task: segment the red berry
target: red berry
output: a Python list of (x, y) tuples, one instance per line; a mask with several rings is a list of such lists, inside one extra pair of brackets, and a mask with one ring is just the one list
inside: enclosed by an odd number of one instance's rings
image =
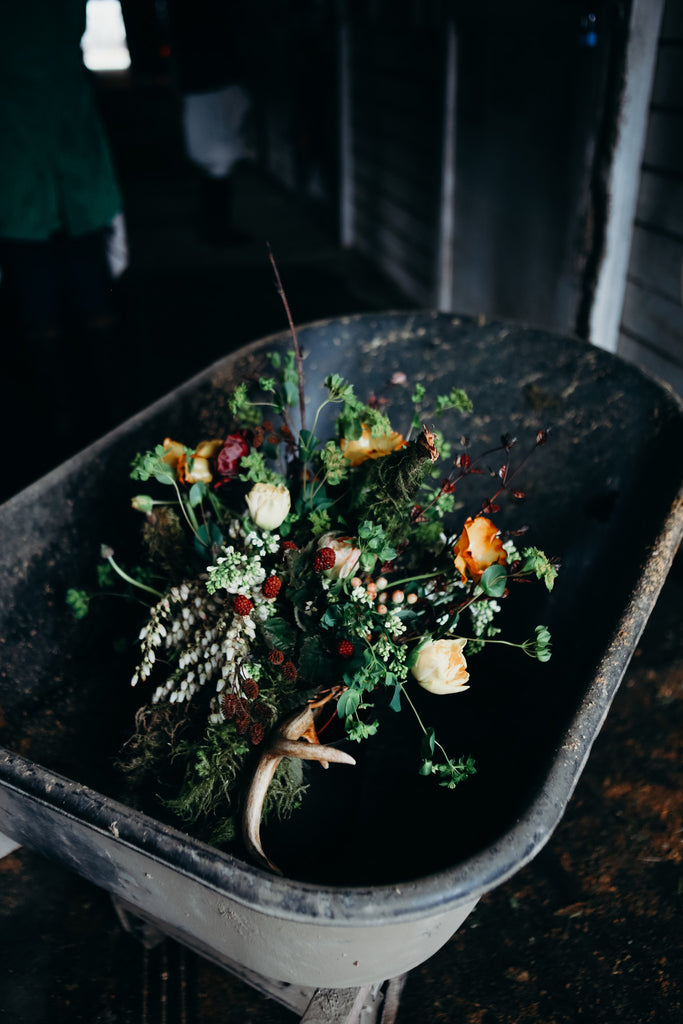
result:
[(348, 640), (343, 640), (338, 643), (337, 648), (337, 652), (340, 656), (344, 658), (348, 658), (352, 656), (354, 652), (354, 647), (352, 643)]
[(276, 598), (282, 586), (282, 580), (276, 575), (272, 575), (267, 579), (265, 580), (262, 586), (262, 594), (268, 599), (272, 600)]
[(234, 600), (233, 607), (236, 614), (245, 617), (249, 615), (253, 609), (253, 603), (249, 598), (244, 595), (238, 595)]
[(336, 554), (333, 548), (328, 547), (324, 547), (318, 550), (314, 558), (313, 567), (315, 572), (320, 573), (333, 567), (336, 561)]
[(283, 541), (281, 546), (283, 550), (297, 550), (296, 544), (290, 540)]

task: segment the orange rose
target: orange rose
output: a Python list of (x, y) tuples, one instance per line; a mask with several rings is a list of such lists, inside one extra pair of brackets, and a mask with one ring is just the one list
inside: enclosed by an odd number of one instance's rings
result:
[(179, 481), (191, 484), (199, 482), (210, 483), (212, 479), (210, 460), (214, 458), (223, 445), (223, 440), (201, 441), (192, 456), (191, 470), (187, 468), (187, 458), (183, 445), (166, 437), (162, 445), (167, 453), (163, 458), (175, 471)]
[(376, 459), (384, 456), (408, 444), (401, 434), (393, 430), (389, 434), (373, 437), (370, 429), (366, 424), (362, 424), (362, 433), (360, 438), (351, 441), (341, 440), (340, 446), (346, 459), (348, 459), (352, 466), (356, 466), (369, 459)]
[(491, 564), (504, 564), (508, 559), (497, 527), (487, 518), (480, 516), (474, 519), (467, 518), (463, 530), (454, 548), (455, 566), (460, 573), (463, 583), (470, 579), (476, 582)]

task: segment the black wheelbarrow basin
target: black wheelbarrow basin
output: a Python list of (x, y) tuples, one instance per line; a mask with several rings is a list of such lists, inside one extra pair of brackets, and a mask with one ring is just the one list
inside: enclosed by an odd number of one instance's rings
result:
[[(79, 873), (164, 932), (240, 973), (306, 987), (352, 987), (398, 975), (425, 960), (451, 936), (482, 894), (505, 881), (541, 850), (563, 814), (676, 552), (683, 527), (683, 407), (671, 391), (615, 357), (580, 341), (510, 324), (419, 312), (370, 315), (320, 322), (300, 328), (310, 403), (329, 372), (349, 378), (364, 399), (370, 392), (389, 399), (392, 422), (398, 430), (410, 423), (412, 385), (419, 380), (432, 396), (461, 386), (475, 403), (471, 417), (449, 414), (437, 423), (457, 447), (466, 434), (474, 452), (494, 448), (504, 434), (517, 436), (520, 455), (533, 446), (538, 428), (551, 428), (548, 443), (525, 464), (516, 482), (525, 499), (504, 501), (496, 523), (505, 530), (529, 526), (528, 541), (562, 560), (561, 575), (552, 593), (531, 585), (504, 625), (520, 641), (542, 622), (553, 634), (553, 658), (543, 666), (517, 652), (478, 655), (471, 663), (471, 690), (453, 699), (419, 693), (421, 713), (440, 730), (452, 751), (474, 755), (479, 773), (450, 792), (417, 774), (417, 737), (408, 715), (388, 712), (376, 739), (364, 743), (356, 768), (311, 769), (311, 793), (302, 810), (283, 825), (268, 825), (263, 843), (285, 872), (280, 878), (198, 841), (154, 814), (127, 807), (118, 796), (113, 760), (130, 727), (139, 696), (129, 685), (137, 611), (114, 599), (93, 600), (89, 619), (77, 623), (63, 600), (68, 587), (91, 585), (101, 542), (107, 542), (131, 565), (140, 523), (128, 505), (137, 488), (127, 474), (133, 456), (170, 436), (190, 445), (226, 431), (226, 396), (238, 382), (267, 373), (266, 352), (289, 346), (287, 333), (264, 339), (224, 358), (1, 506), (0, 595), (0, 832)], [(463, 481), (461, 516), (476, 512), (492, 487), (486, 477)]]

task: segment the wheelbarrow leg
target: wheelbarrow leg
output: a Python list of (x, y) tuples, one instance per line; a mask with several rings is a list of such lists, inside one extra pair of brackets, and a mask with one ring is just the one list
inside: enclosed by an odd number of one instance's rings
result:
[(349, 989), (318, 989), (301, 1020), (301, 1024), (394, 1024), (398, 1010), (400, 997), (407, 975), (401, 975), (382, 984), (370, 985)]

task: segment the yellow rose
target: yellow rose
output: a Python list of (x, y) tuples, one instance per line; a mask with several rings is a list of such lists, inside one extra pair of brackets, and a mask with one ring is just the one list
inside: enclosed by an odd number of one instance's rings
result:
[(441, 695), (459, 693), (469, 688), (466, 684), (469, 678), (466, 660), (462, 652), (467, 640), (461, 638), (428, 641), (420, 647), (411, 669), (413, 675), (421, 687), (434, 694)]
[(275, 530), (281, 525), (289, 512), (291, 503), (290, 494), (286, 486), (269, 483), (256, 483), (246, 496), (246, 501), (251, 518), (257, 527), (266, 530)]
[(497, 527), (487, 518), (480, 516), (474, 519), (467, 518), (463, 530), (454, 548), (455, 566), (460, 573), (463, 584), (469, 578), (475, 582), (479, 580), (486, 569), (493, 564), (504, 564), (508, 559)]
[(341, 440), (340, 446), (346, 459), (350, 462), (351, 466), (356, 466), (369, 459), (376, 459), (384, 456), (408, 444), (401, 434), (393, 430), (389, 434), (373, 437), (370, 429), (366, 424), (362, 424), (362, 433), (360, 438), (351, 441)]
[(361, 553), (359, 548), (354, 545), (354, 539), (349, 536), (343, 536), (333, 533), (326, 533), (318, 539), (318, 549), (329, 548), (335, 552), (335, 562), (332, 567), (324, 571), (324, 575), (332, 579), (344, 579), (353, 574), (359, 562)]

